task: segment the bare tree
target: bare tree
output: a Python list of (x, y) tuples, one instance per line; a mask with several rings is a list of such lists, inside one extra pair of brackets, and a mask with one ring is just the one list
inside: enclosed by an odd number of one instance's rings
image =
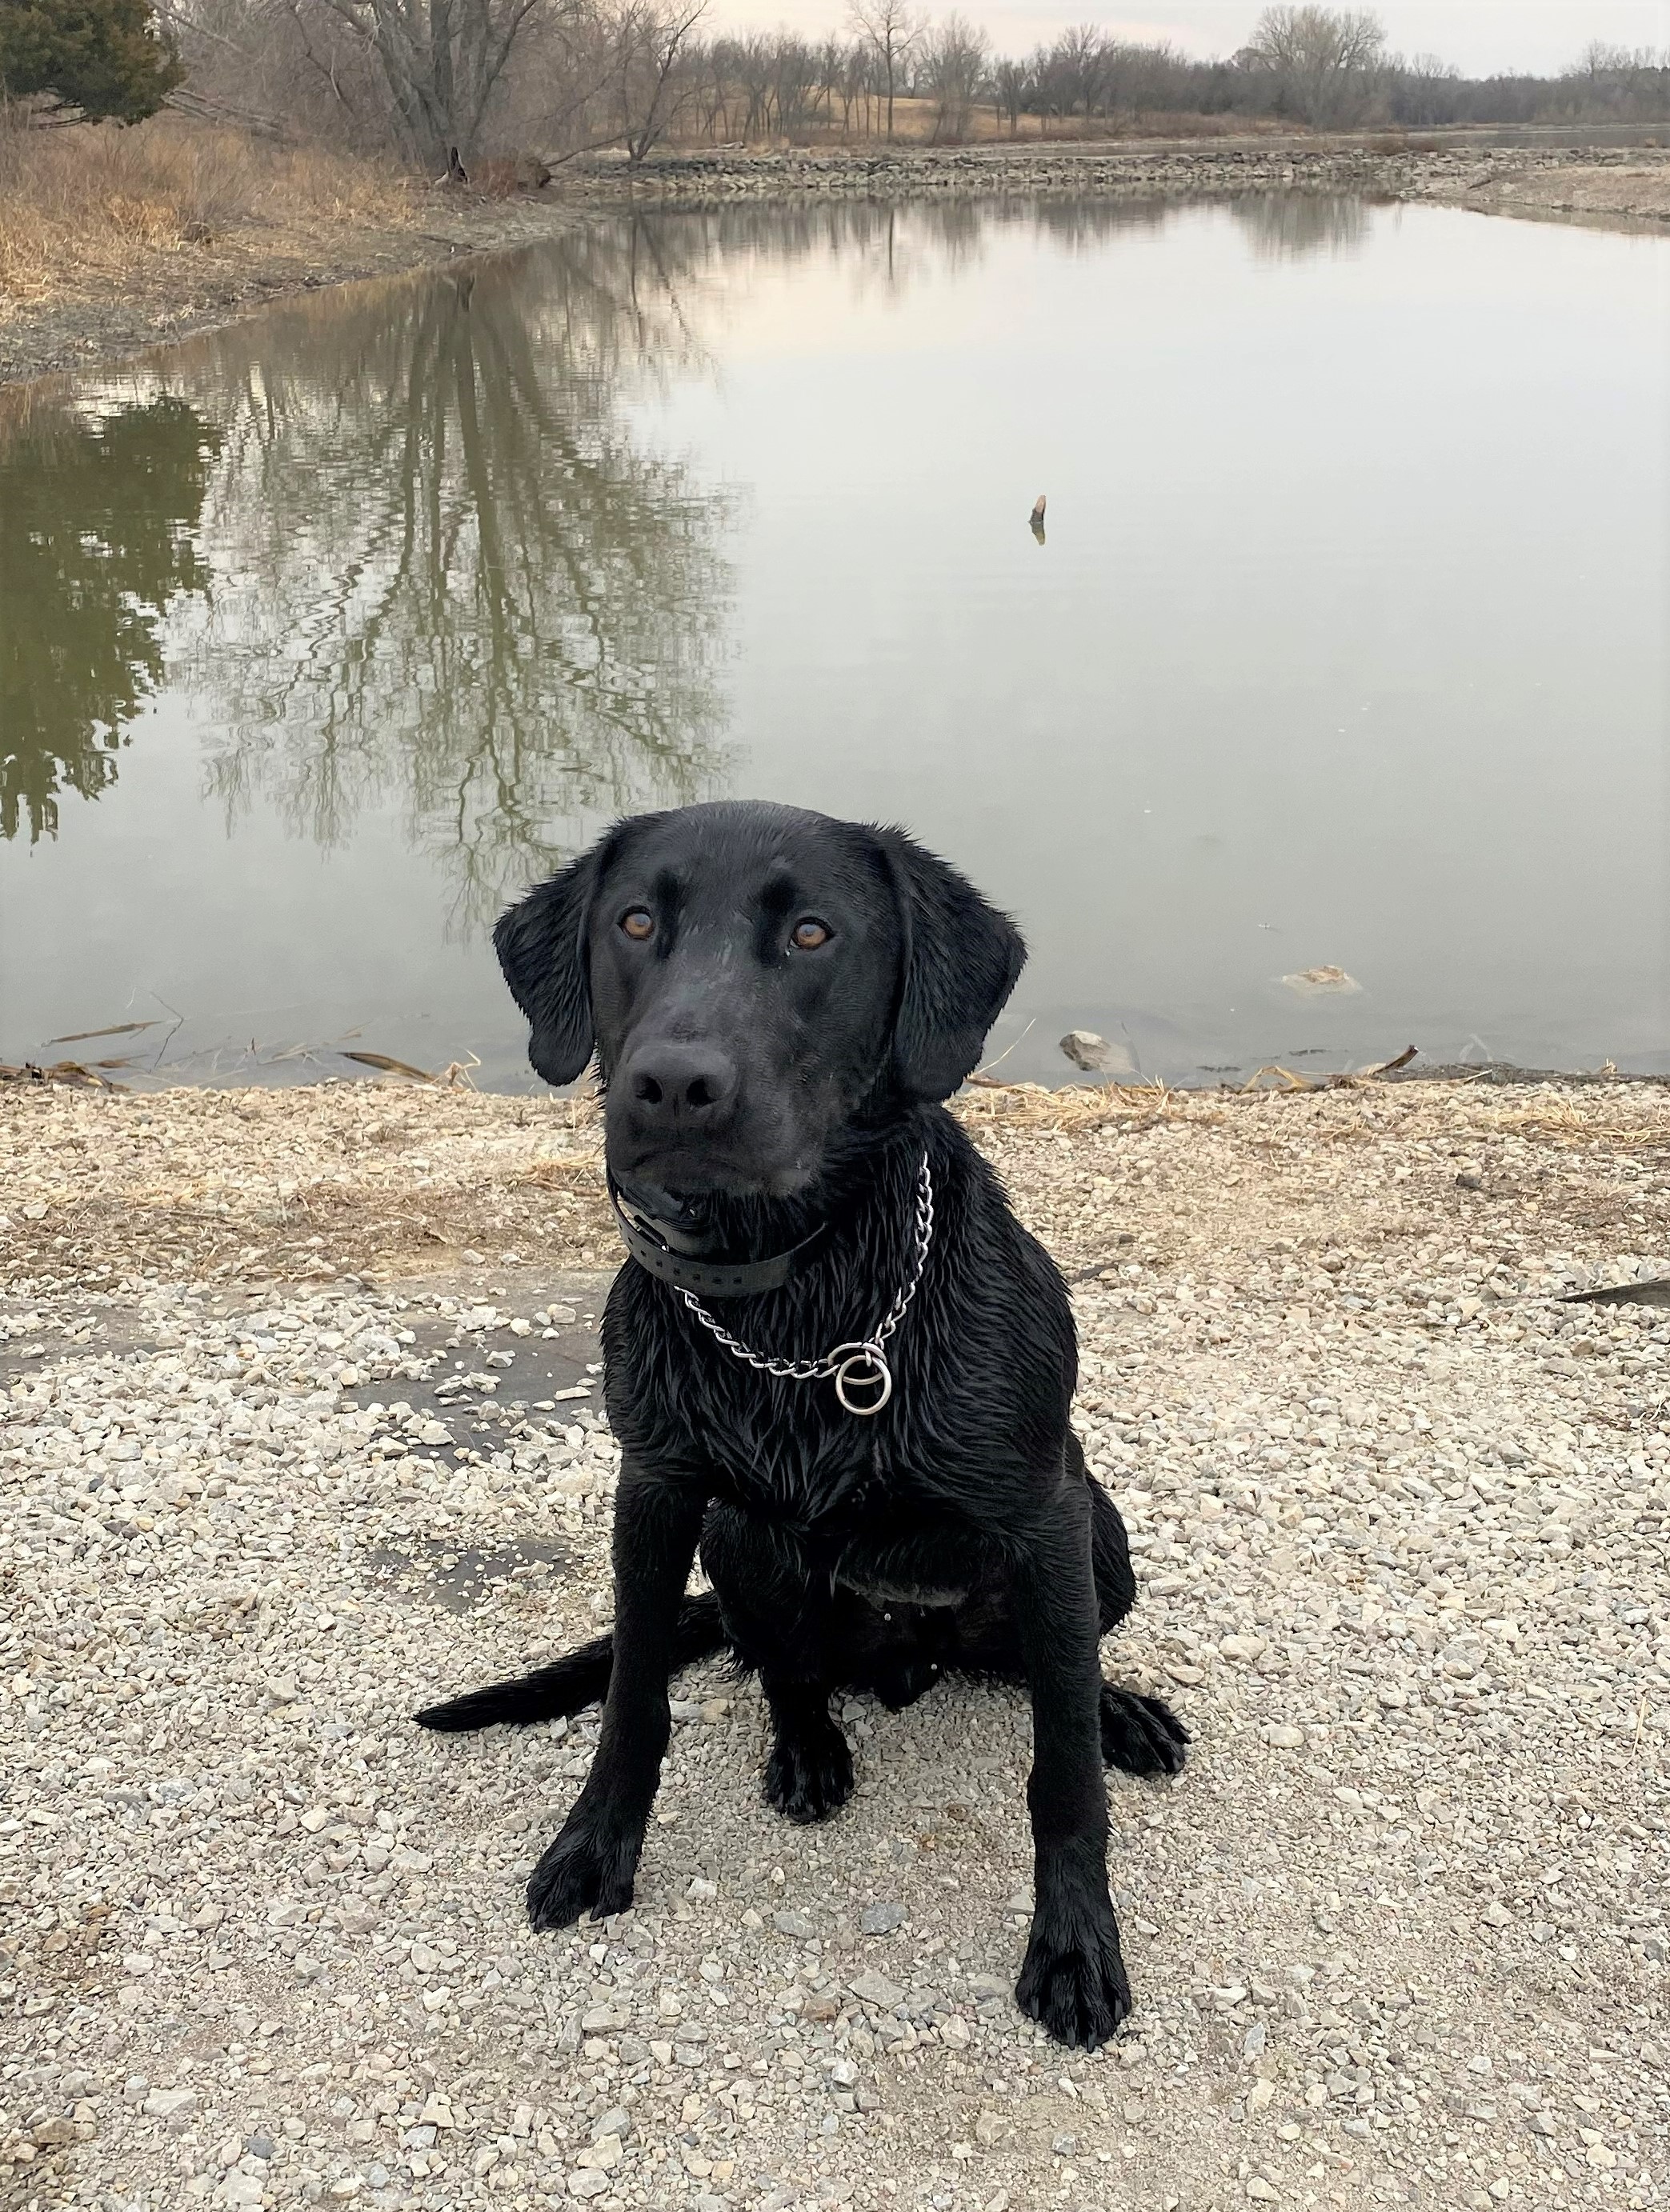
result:
[(892, 140), (894, 128), (894, 101), (899, 79), (923, 33), (922, 21), (905, 0), (850, 0), (849, 17), (858, 36), (870, 47), (880, 70), (887, 118), (887, 137)]
[(1178, 94), (1186, 82), (1190, 65), (1168, 41), (1149, 44), (1120, 41), (1109, 44), (1102, 85), (1104, 112), (1112, 114), (1124, 111), (1133, 117), (1179, 105)]
[(791, 33), (779, 33), (773, 42), (772, 93), (777, 131), (791, 139), (804, 137), (817, 79), (816, 56), (805, 42)]
[(1276, 76), (1283, 100), (1312, 125), (1341, 120), (1381, 61), (1387, 36), (1380, 19), (1370, 12), (1309, 5), (1277, 5), (1266, 8), (1259, 18), (1249, 52)]
[(1387, 72), (1387, 104), (1391, 118), (1401, 124), (1429, 126), (1454, 122), (1464, 105), (1460, 70), (1433, 53), (1420, 52), (1392, 64)]
[(921, 85), (936, 103), (935, 139), (958, 141), (966, 137), (972, 109), (987, 80), (990, 47), (987, 33), (954, 10), (927, 33), (922, 49)]
[(843, 96), (845, 71), (845, 53), (840, 40), (833, 34), (828, 34), (819, 43), (815, 56), (815, 83), (817, 94), (821, 101), (826, 128), (833, 131), (833, 102)]
[(992, 84), (1000, 111), (1007, 115), (1011, 138), (1018, 136), (1019, 116), (1024, 107), (1027, 106), (1033, 91), (1032, 74), (1025, 64), (1005, 58), (998, 61), (992, 72)]
[(1041, 115), (1069, 118), (1082, 113), (1087, 121), (1104, 104), (1113, 42), (1094, 24), (1082, 24), (1063, 31), (1048, 48), (1040, 47), (1033, 58), (1028, 72), (1033, 89), (1033, 104)]
[(841, 82), (844, 134), (850, 131), (851, 111), (855, 104), (862, 100), (863, 135), (869, 136), (870, 122), (869, 107), (875, 58), (867, 40), (857, 37), (846, 48)]
[(675, 0), (669, 7), (659, 0), (619, 0), (607, 18), (612, 49), (610, 89), (618, 125), (615, 134), (635, 167), (671, 132), (699, 88), (698, 51), (694, 33), (706, 9), (707, 0)]
[(1632, 51), (1615, 43), (1596, 39), (1589, 41), (1567, 74), (1573, 76), (1586, 77), (1594, 82), (1629, 70), (1636, 64), (1637, 57)]
[(1070, 113), (1075, 106), (1082, 107), (1086, 121), (1104, 102), (1112, 41), (1094, 24), (1082, 24), (1064, 31), (1054, 49), (1065, 74)]
[(343, 27), (351, 45), (374, 61), (390, 105), (396, 138), (407, 157), (433, 173), (447, 166), (454, 148), (468, 161), (477, 144), (487, 110), (519, 39), (539, 15), (580, 15), (585, 0), (290, 0), (291, 12), (306, 37), (308, 17), (327, 12)]
[(724, 43), (724, 61), (728, 80), (742, 94), (743, 106), (741, 137), (747, 143), (764, 136), (768, 127), (772, 82), (772, 60), (769, 41), (761, 34), (753, 33)]
[(1670, 112), (1670, 48), (1660, 52), (1649, 49), (1630, 50), (1598, 40), (1589, 42), (1575, 64), (1563, 74), (1563, 82), (1580, 94), (1579, 104), (1587, 114), (1632, 121), (1655, 119)]

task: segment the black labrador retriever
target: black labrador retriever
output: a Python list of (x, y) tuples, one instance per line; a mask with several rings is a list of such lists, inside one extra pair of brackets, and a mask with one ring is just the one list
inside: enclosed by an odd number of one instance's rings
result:
[[(1075, 1329), (1064, 1280), (943, 1103), (969, 1074), (1026, 957), (1018, 932), (955, 872), (903, 835), (774, 805), (727, 802), (630, 818), (500, 920), (495, 942), (514, 996), (531, 1023), (531, 1063), (552, 1085), (574, 1080), (595, 1051), (606, 1099), (606, 1164), (629, 1263), (613, 1282), (603, 1327), (607, 1412), (623, 1453), (613, 1530), (613, 1634), (533, 1674), (426, 1710), (418, 1719), (439, 1730), (540, 1721), (604, 1700), (591, 1773), (527, 1888), (533, 1923), (551, 1928), (627, 1908), (669, 1730), (669, 1674), (723, 1646), (759, 1675), (773, 1729), (765, 1791), (791, 1820), (825, 1819), (852, 1792), (852, 1755), (829, 1705), (835, 1690), (868, 1689), (897, 1710), (952, 1669), (1026, 1680), (1033, 1709), (1035, 1911), (1017, 2001), (1064, 2044), (1094, 2046), (1112, 2034), (1131, 2004), (1107, 1879), (1104, 1761), (1137, 1774), (1178, 1771), (1187, 1734), (1164, 1704), (1103, 1681), (1097, 1647), (1135, 1597), (1125, 1528), (1068, 1424), (1077, 1365)], [(698, 1551), (712, 1594), (685, 1595)]]

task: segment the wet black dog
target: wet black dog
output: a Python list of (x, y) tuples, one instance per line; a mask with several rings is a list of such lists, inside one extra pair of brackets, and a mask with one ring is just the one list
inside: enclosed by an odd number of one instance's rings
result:
[[(606, 1154), (632, 1261), (615, 1279), (604, 1320), (607, 1410), (623, 1455), (614, 1528), (614, 1633), (531, 1675), (429, 1709), (418, 1718), (442, 1730), (543, 1720), (605, 1699), (599, 1747), (587, 1784), (528, 1885), (533, 1923), (552, 1927), (627, 1907), (669, 1731), (669, 1673), (724, 1645), (760, 1677), (773, 1727), (765, 1794), (793, 1820), (824, 1819), (851, 1794), (853, 1761), (829, 1704), (837, 1689), (869, 1689), (898, 1709), (952, 1669), (1025, 1678), (1033, 1702), (1035, 1914), (1016, 1996), (1064, 2043), (1092, 2045), (1112, 2034), (1131, 2002), (1107, 1881), (1104, 1761), (1137, 1773), (1177, 1771), (1187, 1735), (1163, 1704), (1103, 1682), (1097, 1648), (1135, 1596), (1125, 1529), (1068, 1425), (1077, 1358), (1069, 1297), (1054, 1264), (1014, 1218), (997, 1178), (942, 1104), (969, 1073), (1025, 958), (1018, 933), (957, 873), (903, 836), (774, 806), (727, 803), (630, 819), (501, 920), (496, 942), (512, 992), (530, 1021), (532, 1064), (552, 1084), (572, 1081), (595, 1050), (606, 1096)], [(685, 1595), (698, 1549), (713, 1594)]]

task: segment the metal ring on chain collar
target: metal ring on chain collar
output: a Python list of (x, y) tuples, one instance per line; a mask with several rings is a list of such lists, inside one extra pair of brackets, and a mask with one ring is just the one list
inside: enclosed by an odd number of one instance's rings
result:
[[(694, 1319), (735, 1358), (759, 1371), (783, 1379), (799, 1381), (832, 1379), (839, 1404), (850, 1414), (862, 1418), (876, 1414), (891, 1401), (894, 1381), (884, 1352), (887, 1341), (897, 1330), (919, 1287), (934, 1232), (934, 1188), (929, 1158), (925, 1152), (920, 1162), (916, 1206), (913, 1262), (910, 1276), (898, 1291), (886, 1317), (869, 1340), (848, 1340), (819, 1358), (784, 1359), (760, 1354), (727, 1330), (690, 1290), (680, 1287), (677, 1293)], [(878, 1392), (871, 1402), (863, 1402), (849, 1396), (849, 1389)]]
[[(891, 1400), (893, 1386), (891, 1370), (881, 1345), (873, 1342), (840, 1346), (829, 1354), (836, 1395), (844, 1410), (856, 1416), (867, 1417), (878, 1413)], [(858, 1402), (848, 1395), (849, 1389), (877, 1389), (879, 1393), (868, 1402)]]

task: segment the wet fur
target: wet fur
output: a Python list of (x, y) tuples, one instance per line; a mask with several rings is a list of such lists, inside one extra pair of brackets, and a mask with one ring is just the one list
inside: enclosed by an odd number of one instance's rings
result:
[[(772, 1718), (765, 1795), (793, 1820), (826, 1819), (851, 1794), (852, 1754), (829, 1708), (836, 1691), (869, 1690), (896, 1710), (953, 1672), (1026, 1680), (1033, 1696), (1035, 1915), (1018, 2001), (1064, 2042), (1094, 2045), (1111, 2034), (1131, 2002), (1106, 1881), (1104, 1761), (1135, 1773), (1176, 1772), (1187, 1734), (1161, 1703), (1103, 1682), (1096, 1648), (1135, 1597), (1125, 1527), (1068, 1425), (1077, 1355), (1068, 1292), (1053, 1262), (1016, 1219), (994, 1172), (939, 1102), (966, 1073), (1021, 963), (1019, 938), (961, 878), (905, 840), (831, 823), (844, 839), (875, 838), (876, 916), (851, 987), (887, 995), (874, 1068), (834, 1071), (849, 1103), (823, 1138), (816, 1174), (792, 1199), (722, 1196), (716, 1221), (725, 1249), (778, 1250), (821, 1220), (832, 1224), (814, 1261), (782, 1291), (718, 1307), (726, 1324), (764, 1351), (801, 1356), (869, 1332), (908, 1273), (917, 1170), (925, 1151), (934, 1176), (936, 1234), (919, 1291), (891, 1346), (894, 1399), (872, 1420), (843, 1412), (829, 1383), (777, 1380), (734, 1359), (711, 1340), (673, 1291), (631, 1263), (615, 1278), (603, 1324), (606, 1404), (624, 1455), (614, 1535), (616, 1631), (534, 1674), (426, 1710), (420, 1721), (444, 1731), (547, 1719), (604, 1700), (603, 1728), (591, 1778), (528, 1886), (536, 1926), (626, 1907), (668, 1731), (667, 1674), (722, 1647), (759, 1677)], [(600, 860), (581, 906), (561, 877), (501, 925), (501, 949), (515, 991), (533, 1020), (535, 1066), (561, 1070), (591, 1035), (584, 964)], [(687, 828), (691, 866), (737, 869), (735, 809), (695, 808), (667, 820)], [(697, 1547), (712, 1595), (682, 1595)], [(770, 990), (750, 1005), (749, 1023), (771, 1022)], [(778, 811), (759, 809), (765, 836), (783, 835)], [(599, 1039), (606, 1076), (621, 1039)]]

